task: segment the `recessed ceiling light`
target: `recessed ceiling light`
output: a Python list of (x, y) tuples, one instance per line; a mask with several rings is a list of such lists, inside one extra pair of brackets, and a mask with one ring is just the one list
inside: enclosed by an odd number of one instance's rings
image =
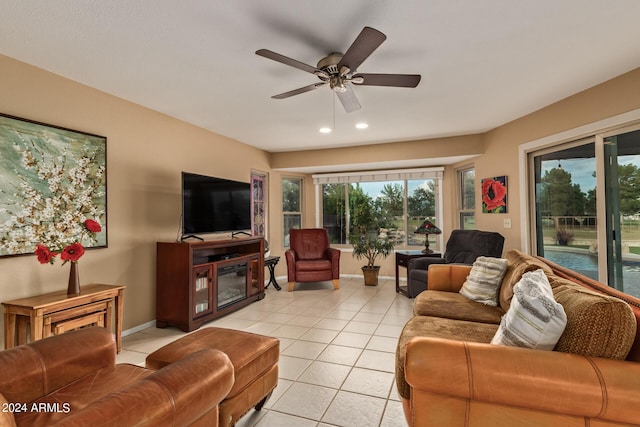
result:
[(357, 129), (364, 129), (368, 128), (368, 124), (366, 123), (360, 122), (362, 123), (357, 123), (356, 126)]
[(332, 129), (327, 127), (323, 127), (319, 129), (319, 132), (325, 134), (331, 133)]

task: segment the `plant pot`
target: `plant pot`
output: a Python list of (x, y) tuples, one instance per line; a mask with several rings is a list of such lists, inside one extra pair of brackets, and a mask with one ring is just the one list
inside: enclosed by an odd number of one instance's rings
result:
[(362, 266), (362, 270), (364, 278), (364, 284), (367, 286), (378, 286), (378, 278), (380, 266), (372, 266), (374, 267)]

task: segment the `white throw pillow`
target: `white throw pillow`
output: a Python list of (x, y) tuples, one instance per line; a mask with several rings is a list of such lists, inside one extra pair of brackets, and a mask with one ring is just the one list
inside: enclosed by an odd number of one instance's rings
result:
[(553, 350), (566, 326), (567, 318), (562, 305), (556, 302), (549, 282), (543, 270), (539, 269), (534, 271), (525, 273), (513, 289), (514, 295), (509, 310), (502, 318), (499, 328), (491, 342), (493, 344), (522, 347), (545, 350)]
[(507, 259), (480, 256), (476, 259), (467, 278), (460, 291), (461, 294), (467, 298), (490, 306), (498, 306), (498, 293), (504, 276), (507, 269), (508, 263)]

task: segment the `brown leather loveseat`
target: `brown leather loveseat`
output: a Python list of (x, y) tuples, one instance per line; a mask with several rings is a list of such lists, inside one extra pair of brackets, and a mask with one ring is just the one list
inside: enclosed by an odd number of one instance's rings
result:
[(0, 415), (0, 426), (30, 426), (163, 426), (218, 425), (218, 404), (228, 393), (234, 382), (233, 366), (226, 354), (216, 350), (204, 350), (188, 356), (158, 371), (127, 364), (115, 364), (116, 347), (113, 335), (104, 328), (94, 327), (55, 336), (0, 352), (0, 397), (2, 408)]

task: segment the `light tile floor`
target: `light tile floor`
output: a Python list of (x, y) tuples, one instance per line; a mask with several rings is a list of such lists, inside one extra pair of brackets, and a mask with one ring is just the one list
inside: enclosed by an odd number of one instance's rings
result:
[[(399, 397), (394, 383), (395, 351), (397, 340), (403, 325), (411, 317), (413, 301), (395, 292), (395, 280), (381, 279), (378, 287), (365, 287), (361, 278), (340, 278), (341, 289), (336, 292), (330, 282), (298, 284), (294, 292), (278, 291), (271, 287), (267, 289), (265, 298), (233, 313), (203, 325), (243, 330), (280, 338), (279, 382), (272, 396), (261, 411), (252, 410), (238, 422), (237, 427), (337, 426), (358, 427), (382, 426), (386, 427), (406, 425)], [(123, 338), (123, 350), (117, 357), (117, 362), (144, 365), (144, 359), (149, 353), (186, 334), (178, 329), (169, 327), (164, 329), (150, 328)]]

